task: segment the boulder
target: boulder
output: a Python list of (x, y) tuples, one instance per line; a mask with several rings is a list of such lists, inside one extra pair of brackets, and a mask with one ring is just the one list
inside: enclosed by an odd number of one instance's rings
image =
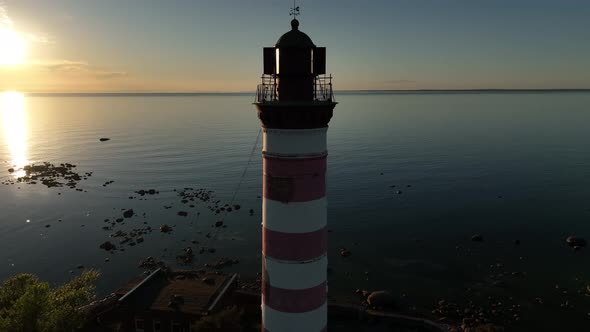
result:
[(176, 214), (178, 214), (178, 216), (182, 216), (184, 217), (188, 216), (188, 212), (184, 211), (180, 211)]
[(125, 211), (124, 212), (123, 214), (124, 218), (131, 218), (134, 214), (134, 213), (133, 209), (129, 209)]
[(569, 236), (566, 240), (566, 242), (569, 246), (573, 248), (578, 247), (586, 247), (587, 243), (585, 239), (575, 236)]
[(340, 255), (343, 257), (347, 257), (351, 256), (352, 253), (348, 250), (344, 248), (343, 247), (340, 251)]
[(100, 248), (105, 250), (108, 251), (116, 249), (116, 246), (109, 241), (106, 241), (99, 246)]
[(483, 242), (483, 236), (480, 234), (476, 234), (471, 237), (471, 241), (476, 242)]
[(166, 233), (171, 232), (172, 230), (172, 229), (169, 225), (165, 224), (164, 224), (160, 226), (160, 231)]
[(392, 294), (387, 291), (383, 290), (379, 290), (381, 291), (375, 291), (368, 295), (367, 300), (368, 304), (374, 307), (389, 307), (394, 306), (395, 302), (395, 299)]

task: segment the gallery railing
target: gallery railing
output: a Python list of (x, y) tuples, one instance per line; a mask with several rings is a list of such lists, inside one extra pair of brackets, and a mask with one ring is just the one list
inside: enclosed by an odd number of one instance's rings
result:
[[(255, 102), (260, 103), (278, 101), (279, 98), (278, 93), (278, 86), (277, 82), (278, 78), (274, 75), (265, 75), (261, 77), (262, 83), (258, 85), (256, 93)], [(332, 75), (320, 75), (315, 77), (313, 88), (313, 101), (330, 102), (335, 102), (332, 85)]]

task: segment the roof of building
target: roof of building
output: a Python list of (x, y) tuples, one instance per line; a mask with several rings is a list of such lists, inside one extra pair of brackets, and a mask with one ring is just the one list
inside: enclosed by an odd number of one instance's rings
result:
[(282, 35), (279, 39), (275, 45), (276, 48), (315, 48), (314, 44), (309, 36), (298, 29), (299, 25), (298, 20), (294, 19), (291, 23), (292, 30)]
[(180, 313), (199, 316), (211, 310), (220, 297), (222, 297), (229, 284), (233, 282), (235, 278), (219, 274), (201, 271), (183, 271), (167, 272), (159, 269), (144, 278), (135, 278), (115, 292), (119, 298), (119, 305), (130, 308), (134, 311), (154, 311)]

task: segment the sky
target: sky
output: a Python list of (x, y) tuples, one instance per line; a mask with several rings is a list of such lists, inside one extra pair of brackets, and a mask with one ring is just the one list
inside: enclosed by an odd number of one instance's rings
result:
[[(279, 37), (290, 29), (289, 9), (294, 3), (289, 0), (0, 0), (0, 89), (33, 92), (254, 92), (262, 71), (262, 47), (273, 46)], [(297, 4), (301, 8), (300, 29), (308, 34), (317, 46), (327, 47), (327, 70), (334, 75), (334, 88), (338, 90), (427, 89), (517, 89), (590, 88), (590, 1), (558, 0), (363, 0), (299, 0)], [(22, 60), (17, 63), (6, 60), (18, 53)]]

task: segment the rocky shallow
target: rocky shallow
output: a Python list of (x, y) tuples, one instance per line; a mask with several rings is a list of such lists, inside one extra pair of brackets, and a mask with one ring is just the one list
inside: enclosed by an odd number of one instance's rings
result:
[(86, 180), (93, 175), (93, 172), (78, 173), (76, 170), (77, 165), (69, 163), (53, 164), (49, 162), (45, 162), (40, 164), (32, 164), (24, 166), (22, 169), (9, 168), (7, 172), (11, 174), (24, 172), (24, 175), (16, 177), (11, 177), (1, 183), (6, 185), (25, 184), (35, 185), (39, 183), (49, 188), (56, 187), (62, 187), (66, 186), (72, 189), (82, 191), (82, 189), (76, 188), (80, 181)]
[[(199, 219), (211, 227), (210, 233), (206, 231), (190, 241), (194, 246), (185, 246), (167, 261), (148, 256), (139, 263), (140, 268), (150, 271), (158, 267), (164, 268), (170, 265), (178, 265), (215, 270), (229, 269), (240, 262), (238, 258), (223, 257), (215, 259), (218, 233), (231, 226), (225, 219), (228, 214), (240, 210), (242, 205), (216, 198), (215, 191), (209, 189), (185, 187), (181, 189), (157, 189), (153, 188), (130, 191), (129, 199), (156, 200), (165, 210), (173, 209), (170, 218), (149, 225), (149, 216), (138, 207), (127, 203), (125, 208), (118, 208), (107, 218), (103, 220), (102, 229), (106, 231), (104, 241), (96, 244), (96, 248), (112, 254), (124, 252), (126, 247), (133, 247), (150, 241), (154, 233), (175, 234), (176, 223), (191, 223)], [(484, 328), (488, 331), (500, 331), (504, 328), (518, 325), (527, 318), (523, 308), (523, 299), (502, 295), (493, 294), (478, 300), (441, 299), (428, 310), (419, 311), (420, 314), (449, 325), (452, 331), (472, 331)], [(78, 173), (76, 165), (68, 163), (54, 164), (46, 162), (41, 164), (28, 165), (19, 170), (12, 168), (8, 169), (9, 175), (24, 171), (24, 176), (10, 178), (3, 183), (7, 185), (21, 184), (42, 185), (48, 188), (68, 187), (80, 191), (94, 188), (78, 189), (79, 183), (88, 179), (94, 172)], [(464, 295), (476, 297), (493, 289), (503, 289), (510, 294), (510, 288), (532, 277), (526, 271), (509, 269), (499, 260), (490, 264), (486, 276), (477, 287), (482, 289), (466, 287)], [(555, 284), (555, 291), (564, 299), (557, 304), (548, 304), (543, 295), (526, 300), (534, 305), (543, 306), (554, 305), (556, 310), (578, 310), (582, 307), (587, 307), (590, 318), (590, 285), (581, 280), (577, 289), (569, 289)], [(359, 290), (359, 303), (371, 307), (395, 310), (405, 307), (412, 307), (411, 300), (403, 294), (394, 294), (386, 290)], [(488, 234), (479, 234), (466, 235), (467, 241), (457, 245), (457, 250), (473, 255), (469, 246), (484, 246), (490, 241)], [(572, 235), (562, 240), (564, 249), (579, 251), (586, 247), (586, 240), (578, 235)], [(339, 247), (337, 254), (343, 260), (363, 259), (347, 247)], [(249, 290), (260, 291), (260, 278), (244, 285)], [(330, 278), (342, 277), (341, 272), (330, 267)], [(253, 217), (256, 211), (250, 207), (248, 214)], [(515, 239), (514, 246), (521, 246), (521, 240)], [(104, 183), (103, 187), (113, 184), (112, 180)], [(205, 255), (203, 260), (198, 259), (199, 255)], [(368, 280), (368, 270), (363, 275)], [(371, 273), (380, 273), (377, 268)], [(111, 261), (107, 256), (105, 262)]]

